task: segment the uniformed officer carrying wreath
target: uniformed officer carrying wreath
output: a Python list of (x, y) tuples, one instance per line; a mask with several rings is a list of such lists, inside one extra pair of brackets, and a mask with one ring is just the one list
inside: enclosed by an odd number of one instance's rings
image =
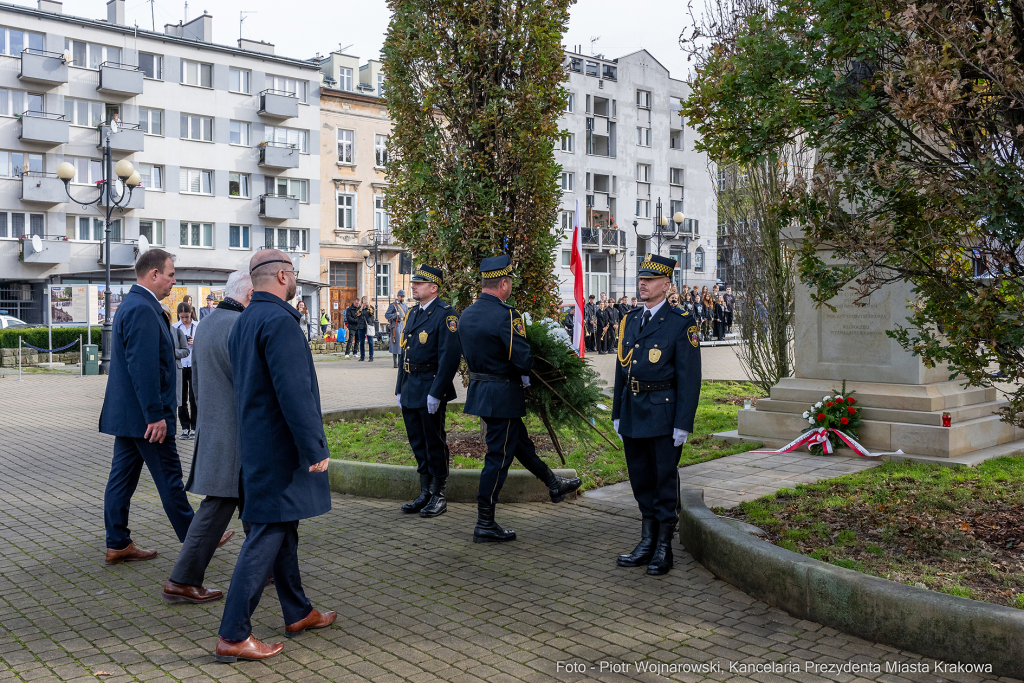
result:
[(486, 426), (487, 451), (478, 494), (478, 519), (474, 533), (474, 542), (504, 542), (516, 539), (515, 531), (502, 529), (494, 520), (495, 506), (513, 458), (518, 459), (525, 468), (546, 484), (553, 502), (559, 502), (582, 485), (579, 478), (568, 479), (557, 476), (537, 455), (522, 419), (526, 414), (523, 386), (529, 386), (529, 373), (534, 364), (520, 313), (504, 303), (512, 292), (512, 269), (509, 256), (503, 255), (484, 259), (481, 263), (482, 295), (462, 313), (459, 332), (470, 380), (464, 413), (481, 416)]
[(672, 542), (680, 511), (678, 465), (683, 444), (692, 430), (699, 397), (701, 377), (699, 325), (690, 312), (669, 306), (666, 301), (675, 264), (675, 260), (649, 254), (638, 267), (639, 291), (643, 305), (632, 309), (620, 322), (614, 393), (613, 418), (615, 429), (623, 441), (630, 483), (642, 515), (642, 539), (632, 552), (618, 557), (617, 564), (625, 567), (648, 566), (647, 575), (665, 575), (673, 566)]
[(459, 316), (451, 306), (438, 298), (438, 291), (443, 282), (442, 272), (437, 268), (420, 265), (411, 277), (412, 298), (419, 303), (407, 315), (400, 342), (401, 354), (396, 389), (396, 398), (401, 409), (410, 445), (416, 458), (421, 490), (416, 500), (401, 506), (404, 513), (419, 513), (421, 517), (434, 517), (446, 512), (446, 484), (449, 454), (446, 441), (445, 420), (447, 403), (457, 397), (452, 380), (459, 367), (462, 350), (458, 332)]

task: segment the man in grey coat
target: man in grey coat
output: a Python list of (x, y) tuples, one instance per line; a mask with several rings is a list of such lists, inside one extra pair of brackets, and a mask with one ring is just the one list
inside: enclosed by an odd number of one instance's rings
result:
[(240, 462), (237, 444), (236, 413), (231, 361), (228, 350), (228, 337), (237, 319), (251, 299), (253, 287), (249, 274), (237, 270), (229, 276), (226, 286), (226, 298), (211, 312), (204, 317), (202, 326), (197, 326), (192, 352), (195, 395), (199, 407), (196, 440), (191, 470), (185, 490), (205, 496), (191, 525), (175, 565), (162, 593), (163, 599), (168, 602), (205, 603), (220, 599), (224, 593), (203, 588), (205, 572), (215, 552), (234, 532), (224, 533), (238, 504)]

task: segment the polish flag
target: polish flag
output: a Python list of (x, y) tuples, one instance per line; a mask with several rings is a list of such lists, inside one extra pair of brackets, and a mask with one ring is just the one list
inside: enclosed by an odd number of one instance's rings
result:
[(581, 245), (579, 200), (577, 198), (575, 207), (574, 224), (570, 269), (574, 277), (574, 294), (575, 306), (572, 344), (581, 358), (585, 356), (584, 328), (584, 312), (585, 302), (583, 278), (584, 266)]

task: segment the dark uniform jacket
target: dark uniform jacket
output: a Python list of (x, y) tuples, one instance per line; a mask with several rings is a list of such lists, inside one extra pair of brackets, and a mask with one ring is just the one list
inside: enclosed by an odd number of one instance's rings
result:
[(112, 323), (112, 349), (110, 367), (99, 423), (99, 431), (112, 436), (144, 438), (148, 424), (165, 420), (169, 436), (176, 432), (175, 408), (177, 404), (175, 346), (168, 324), (154, 295), (140, 285), (135, 283), (119, 305)]
[[(443, 401), (453, 401), (457, 396), (453, 382), (461, 360), (462, 350), (458, 331), (459, 325), (459, 315), (451, 306), (438, 298), (432, 301), (424, 313), (420, 305), (412, 307), (407, 315), (401, 342), (402, 352), (395, 393), (400, 396), (403, 407), (414, 409), (426, 408), (428, 395)], [(433, 368), (428, 370), (416, 370), (416, 366)]]
[(254, 292), (250, 303), (238, 318), (230, 332), (228, 345), (231, 360), (237, 420), (244, 521), (259, 523), (294, 521), (323, 514), (332, 508), (327, 473), (311, 473), (308, 468), (330, 456), (323, 427), (317, 378), (308, 343), (297, 324), (298, 311), (275, 295), (265, 292)]
[(463, 353), (470, 372), (492, 375), (501, 381), (476, 381), (471, 378), (464, 410), (466, 414), (498, 418), (515, 418), (525, 416), (526, 412), (521, 376), (528, 375), (534, 364), (520, 313), (493, 295), (484, 293), (464, 311), (459, 321), (459, 334)]
[[(620, 325), (619, 351), (615, 371), (613, 418), (620, 420), (619, 433), (624, 437), (640, 438), (672, 435), (674, 428), (692, 432), (700, 391), (701, 369), (698, 327), (693, 315), (671, 306), (666, 302), (658, 310), (643, 330), (639, 330), (644, 306), (633, 308)], [(632, 392), (631, 381), (647, 383), (673, 382), (673, 387), (650, 391)]]
[(598, 339), (609, 339), (612, 333), (611, 326), (613, 323), (611, 312), (608, 308), (602, 309), (599, 308), (596, 313), (597, 321), (597, 333)]

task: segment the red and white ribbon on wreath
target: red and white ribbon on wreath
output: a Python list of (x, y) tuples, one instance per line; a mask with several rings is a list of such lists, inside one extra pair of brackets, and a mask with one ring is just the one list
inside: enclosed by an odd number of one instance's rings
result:
[(829, 432), (835, 434), (843, 443), (863, 457), (878, 457), (884, 455), (903, 454), (902, 449), (892, 452), (886, 452), (872, 453), (865, 448), (855, 440), (842, 432), (834, 428), (818, 427), (802, 434), (802, 435), (782, 448), (773, 450), (762, 449), (749, 451), (749, 453), (781, 454), (791, 452), (805, 445), (810, 449), (815, 444), (821, 445), (825, 454), (833, 454), (833, 448), (828, 437)]

